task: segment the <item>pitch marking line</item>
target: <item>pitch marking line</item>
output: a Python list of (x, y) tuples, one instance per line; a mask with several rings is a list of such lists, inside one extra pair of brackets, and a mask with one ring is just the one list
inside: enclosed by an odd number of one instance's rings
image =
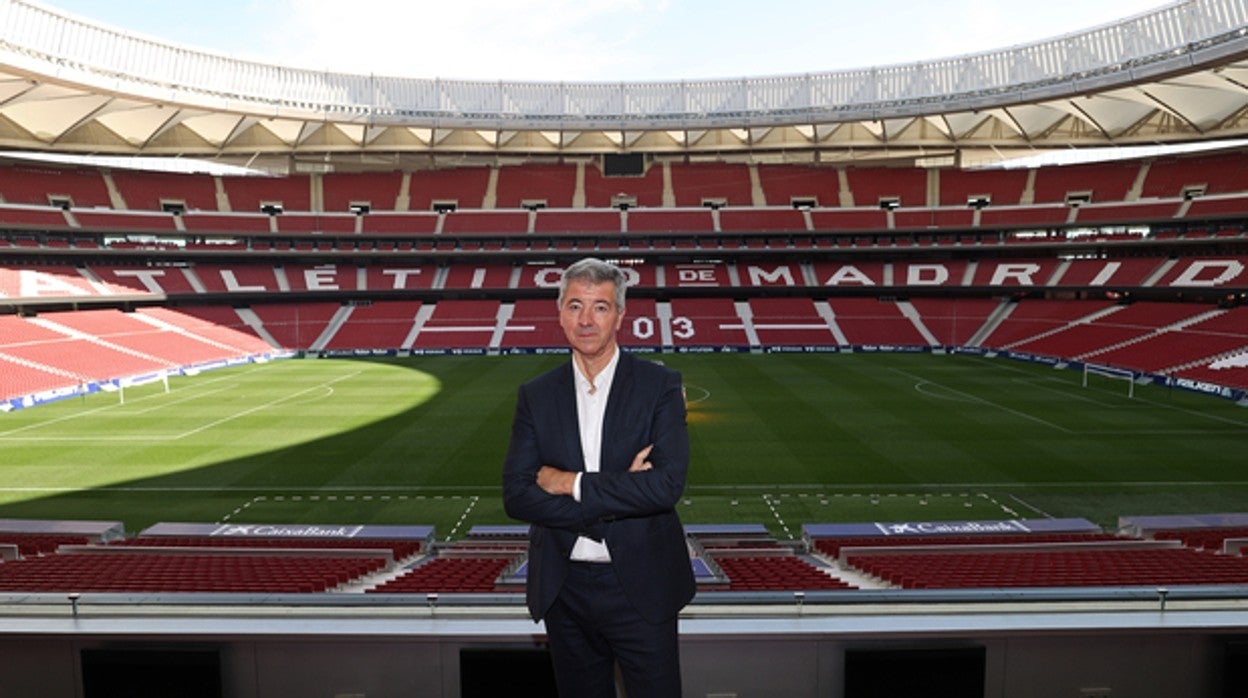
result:
[[(1023, 518), (1018, 511), (989, 494), (984, 492), (940, 493), (890, 493), (886, 494), (872, 493), (832, 493), (822, 492), (813, 495), (819, 498), (821, 505), (828, 505), (830, 500), (846, 497), (853, 499), (867, 497), (871, 506), (878, 506), (885, 500), (895, 501), (901, 498), (916, 499), (919, 506), (927, 506), (933, 498), (960, 498), (964, 500), (964, 506), (968, 508), (973, 506), (971, 499), (978, 498), (995, 508), (1001, 511), (1003, 515), (1013, 518)], [(776, 520), (790, 540), (795, 537), (787, 525), (780, 510), (785, 500), (793, 495), (785, 493), (780, 495), (766, 494), (761, 495)], [(1009, 496), (1019, 504), (1030, 509), (1046, 519), (1055, 517), (1013, 495)], [(811, 495), (802, 492), (798, 497), (805, 498)]]
[(794, 535), (785, 522), (778, 509), (777, 504), (780, 498), (764, 493), (761, 497), (784, 532), (790, 540), (794, 540)]
[(993, 402), (937, 383), (898, 369), (890, 368), (891, 371), (898, 373), (916, 381), (916, 390), (920, 384), (931, 384), (955, 394), (973, 402), (989, 406), (1014, 415), (1049, 427), (1064, 433), (1075, 433), (1070, 430), (1037, 417)]
[(339, 382), (353, 378), (359, 375), (364, 371), (358, 371), (345, 375), (299, 391), (287, 396), (270, 401), (206, 424), (181, 434), (170, 440), (178, 440), (191, 436), (274, 406), (299, 398), (311, 392), (328, 388)]
[[(1083, 389), (1073, 384), (1064, 382), (1053, 378), (1041, 379), (1011, 378), (1011, 382), (1019, 383), (1032, 388), (1058, 394), (1064, 398), (1093, 404), (1102, 407), (1116, 409), (1133, 406), (1125, 396), (1121, 402), (1108, 402), (1097, 398), (1096, 394), (1086, 395), (1080, 393)], [(1049, 386), (1045, 383), (1056, 383), (1058, 387)]]
[(465, 524), (471, 513), (479, 501), (479, 497), (475, 495), (469, 497), (469, 502), (466, 508), (456, 523), (444, 539), (446, 541), (452, 540), (461, 527)]
[[(686, 404), (696, 404), (710, 399), (711, 393), (708, 389), (698, 386), (690, 384), (684, 384)], [(690, 393), (694, 391), (701, 393), (698, 397), (690, 397)]]
[(351, 373), (229, 415), (184, 432), (176, 434), (124, 434), (112, 436), (105, 435), (74, 437), (61, 435), (48, 437), (32, 436), (14, 436), (19, 432), (56, 423), (75, 416), (84, 416), (93, 412), (114, 407), (110, 406), (31, 425), (6, 432), (0, 432), (0, 441), (42, 442), (49, 441), (63, 442), (68, 441), (82, 442), (99, 441), (122, 442), (144, 442), (149, 441), (162, 442), (177, 441), (200, 433), (275, 406), (298, 399), (309, 393), (320, 390), (327, 390), (332, 394), (334, 384), (359, 376), (362, 371)]
[[(449, 541), (453, 539), (458, 532), (465, 524), (481, 498), (477, 495), (469, 495), (466, 507), (444, 540)], [(258, 495), (242, 503), (232, 511), (221, 518), (217, 523), (221, 524), (226, 523), (244, 513), (254, 505), (269, 501), (269, 497), (262, 495)], [(353, 502), (357, 500), (356, 495), (328, 494), (330, 495), (306, 495), (307, 500), (313, 502), (327, 501), (334, 502), (340, 499), (347, 502)], [(302, 502), (306, 499), (304, 495), (295, 495), (283, 494), (272, 498), (273, 503)], [(383, 495), (376, 498), (383, 502), (389, 502), (395, 499), (399, 501), (405, 501), (410, 498), (406, 495), (395, 498), (390, 495)], [(374, 495), (364, 495), (359, 497), (360, 501), (368, 502), (374, 499)], [(463, 498), (459, 495), (454, 495), (450, 499), (457, 500)], [(418, 495), (415, 499), (425, 499), (425, 495)], [(434, 499), (441, 499), (440, 495)]]

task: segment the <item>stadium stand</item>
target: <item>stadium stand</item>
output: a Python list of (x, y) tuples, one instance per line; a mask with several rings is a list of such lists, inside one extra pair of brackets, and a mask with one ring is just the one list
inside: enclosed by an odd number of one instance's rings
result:
[(347, 306), (350, 312), (324, 345), (324, 349), (330, 351), (345, 349), (398, 349), (407, 346), (407, 339), (412, 333), (421, 305), (420, 301), (378, 301), (365, 304), (356, 304)]
[(601, 208), (624, 207), (630, 210), (639, 207), (645, 208), (668, 207), (675, 205), (669, 187), (667, 169), (662, 165), (653, 163), (646, 166), (644, 174), (637, 176), (608, 176), (597, 167), (586, 167), (584, 172), (585, 206), (589, 208)]
[(539, 206), (543, 208), (562, 209), (573, 208), (578, 197), (578, 166), (573, 164), (531, 164), (523, 166), (506, 166), (498, 168), (495, 206), (504, 209), (517, 209), (529, 206)]
[[(911, 524), (806, 524), (803, 544), (782, 543), (761, 527), (756, 531), (740, 525), (699, 525), (688, 528), (691, 556), (703, 592), (810, 592), (884, 588), (925, 589), (952, 588), (1192, 586), (1243, 584), (1248, 578), (1248, 560), (1239, 551), (1248, 541), (1248, 527), (1232, 524), (1248, 514), (1197, 517), (1134, 517), (1124, 520), (1124, 531), (1112, 534), (1080, 520), (949, 522), (947, 532), (917, 532)], [(0, 544), (15, 547), (17, 555), (0, 564), (0, 590), (26, 592), (143, 592), (466, 594), (521, 592), (527, 544), (505, 527), (481, 527), (462, 540), (436, 544), (430, 532), (423, 537), (267, 535), (262, 530), (235, 536), (226, 527), (211, 534), (186, 532), (186, 528), (216, 528), (189, 524), (157, 524), (136, 537), (123, 537), (114, 530), (72, 531), (92, 522), (0, 521)], [(891, 534), (868, 534), (869, 529), (897, 531)]]
[(350, 173), (328, 172), (321, 176), (324, 203), (321, 210), (328, 213), (357, 212), (362, 205), (370, 211), (374, 209), (386, 211), (400, 210), (399, 199), (404, 177), (401, 172), (354, 172)]
[(751, 339), (733, 300), (729, 298), (711, 298), (699, 299), (673, 298), (669, 303), (672, 320), (672, 345), (677, 346), (743, 346), (757, 343)]
[(55, 592), (197, 592), (306, 593), (323, 592), (384, 568), (387, 562), (384, 557), (347, 557), (312, 555), (275, 555), (187, 554), (128, 549), (123, 546), (61, 548), (57, 554), (10, 561), (0, 566), (0, 590)]
[(521, 592), (523, 588), (500, 587), (498, 581), (508, 567), (516, 564), (521, 556), (490, 554), (486, 553), (479, 556), (463, 557), (437, 557), (420, 562), (402, 575), (387, 581), (370, 590), (371, 593), (476, 593), (506, 591)]
[[(268, 177), (140, 172), (127, 167), (37, 165), (12, 152), (0, 166), (0, 399), (3, 410), (36, 393), (75, 394), (87, 384), (273, 352), (514, 353), (564, 344), (551, 300), (559, 269), (576, 257), (594, 253), (620, 262), (633, 281), (621, 341), (646, 351), (959, 351), (1063, 365), (1095, 362), (1248, 404), (1248, 350), (1245, 149), (1229, 142), (1244, 112), (1232, 78), (1244, 54), (1243, 28), (1189, 42), (1187, 35), (1241, 10), (1212, 1), (1188, 3), (1056, 42), (1054, 55), (1035, 48), (960, 58), (956, 77), (935, 61), (871, 73), (827, 122), (800, 102), (829, 88), (820, 75), (680, 83), (680, 105), (663, 85), (592, 85), (593, 101), (576, 96), (584, 86), (433, 81), (431, 91), (454, 110), (432, 121), (408, 109), (388, 78), (297, 71), (309, 96), (291, 99), (263, 70), (257, 88), (280, 99), (257, 111), (244, 88), (230, 88), (228, 113), (210, 107), (217, 94), (155, 74), (130, 76), (73, 55), (75, 31), (58, 16), (6, 26), (6, 47), (32, 25), (68, 51), (41, 77), (38, 46), (22, 56), (2, 123), (17, 149), (183, 153), (209, 143), (212, 156), (290, 173)], [(1248, 520), (1232, 515), (1121, 522), (1116, 533), (1091, 526), (1022, 534), (919, 535), (910, 522), (853, 524), (889, 534), (783, 540), (761, 531), (688, 535), (704, 609), (687, 617), (691, 694), (850, 695), (848, 647), (970, 647), (990, 662), (977, 684), (993, 695), (1239, 695), (1233, 678), (1243, 674), (1242, 589), (1248, 582)], [(334, 696), (394, 693), (385, 681), (455, 695), (455, 654), (465, 642), (539, 644), (541, 631), (525, 621), (498, 633), (519, 611), (525, 573), (524, 530), (470, 534), (467, 540), (310, 540), (223, 535), (110, 537), (61, 522), (12, 527), (0, 520), (0, 590), (23, 607), (5, 622), (46, 624), (9, 635), (0, 652), (0, 683), (16, 692), (84, 673), (93, 647), (151, 646), (162, 640), (220, 651), (227, 686), (282, 696), (311, 693), (271, 687), (338, 673), (360, 686), (315, 685)], [(1017, 149), (1204, 139), (1214, 152), (1011, 169), (962, 169)], [(631, 123), (595, 125), (568, 111), (620, 99), (658, 104)], [(456, 613), (479, 625), (466, 634), (433, 601), (439, 594), (484, 596), (492, 608), (483, 615), (465, 598)], [(1180, 44), (1097, 61), (1124, 25), (1130, 46)], [(1073, 77), (1045, 67), (1072, 47), (1093, 69)], [(67, 95), (36, 128), (26, 119), (49, 95)], [(162, 88), (160, 105), (127, 91), (128, 79)], [(1063, 602), (1036, 609), (1020, 588), (1036, 588)], [(869, 95), (871, 119), (837, 120)], [(340, 596), (271, 604), (263, 599), (287, 593)], [(833, 610), (808, 620), (801, 591)], [(230, 131), (223, 141), (196, 129), (200, 117)], [(205, 612), (202, 592), (236, 595)], [(78, 607), (79, 594), (111, 594), (95, 607)], [(74, 118), (75, 102), (114, 104)], [(1186, 692), (1165, 683), (1170, 675), (1195, 676)], [(993, 65), (1026, 76), (993, 83)], [(1127, 88), (1156, 97), (1154, 105), (1117, 94)], [(1166, 609), (1165, 586), (1190, 596)], [(132, 118), (150, 123), (145, 134), (120, 128)], [(315, 96), (322, 81), (337, 94), (325, 105)], [(193, 50), (165, 67), (198, 66)], [(186, 484), (186, 474), (136, 487)], [(77, 80), (107, 80), (94, 95)], [(961, 591), (955, 595), (908, 594), (913, 589)], [(353, 103), (366, 93), (395, 103)], [(46, 695), (93, 694), (75, 686)], [(183, 95), (209, 96), (191, 110)], [(527, 97), (546, 98), (530, 114)]]
[(805, 212), (789, 208), (781, 208), (777, 209), (765, 208), (737, 209), (725, 208), (718, 211), (719, 217), (720, 229), (726, 233), (755, 232), (804, 231), (808, 228)]
[(1064, 549), (1011, 551), (890, 554), (851, 553), (846, 555), (847, 564), (903, 588), (965, 588), (1194, 585), (1241, 584), (1248, 581), (1248, 559), (1225, 557), (1178, 547), (1172, 548), (1081, 550)]
[(229, 207), (220, 209), (245, 213), (255, 213), (263, 211), (267, 207), (276, 206), (282, 211), (312, 211), (311, 178), (306, 175), (291, 175), (283, 177), (257, 177), (238, 175), (223, 175), (219, 177)]
[(916, 322), (917, 318), (907, 317), (902, 307), (896, 303), (872, 298), (835, 298), (828, 301), (837, 325), (849, 344), (860, 345), (887, 345), (900, 346), (926, 345), (932, 343), (922, 335), (921, 321)]
[(964, 298), (954, 299), (920, 298), (916, 297), (909, 301), (919, 315), (924, 325), (938, 344), (946, 346), (967, 346), (978, 331), (1000, 306), (1000, 300), (989, 298)]
[(864, 207), (876, 207), (891, 201), (900, 206), (911, 207), (929, 206), (927, 194), (928, 180), (926, 171), (915, 168), (893, 168), (849, 167), (844, 170), (848, 185), (848, 193), (853, 206)]
[(509, 320), (501, 340), (504, 347), (561, 347), (565, 341), (563, 331), (559, 324), (554, 301), (547, 299), (519, 299), (515, 303)]
[(500, 302), (496, 300), (444, 300), (434, 305), (432, 312), (417, 329), (413, 347), (419, 349), (469, 348), (484, 348), (493, 346), (493, 338), (497, 328)]
[(474, 209), (483, 208), (493, 170), (485, 167), (468, 167), (442, 171), (428, 171), (422, 170), (409, 173), (409, 201), (406, 211), (434, 211), (436, 206), (452, 206), (456, 208)]

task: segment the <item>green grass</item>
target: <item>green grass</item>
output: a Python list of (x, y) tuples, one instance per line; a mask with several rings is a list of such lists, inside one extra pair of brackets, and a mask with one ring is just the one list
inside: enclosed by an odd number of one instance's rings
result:
[[(806, 522), (1085, 517), (1112, 529), (1119, 515), (1248, 511), (1248, 411), (1225, 400), (1142, 386), (1130, 400), (1122, 383), (1105, 381), (1083, 389), (1079, 373), (1005, 360), (953, 355), (723, 355), (657, 356), (685, 374), (693, 461), (681, 515), (687, 523), (761, 522), (783, 539), (798, 535)], [(435, 524), (440, 538), (458, 537), (474, 524), (508, 523), (498, 494), (516, 386), (564, 357), (509, 357), (432, 357), (395, 360), (293, 360), (228, 369), (172, 381), (169, 394), (158, 384), (127, 390), (123, 405), (116, 394), (102, 394), (0, 415), (0, 518), (119, 519), (133, 533), (156, 521)]]

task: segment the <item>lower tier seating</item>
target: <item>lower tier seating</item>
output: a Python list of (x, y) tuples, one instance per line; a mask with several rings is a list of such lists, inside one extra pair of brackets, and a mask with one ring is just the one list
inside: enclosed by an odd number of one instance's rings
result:
[(301, 593), (323, 592), (384, 568), (387, 564), (385, 557), (339, 557), (283, 555), (279, 556), (184, 554), (166, 554), (111, 551), (107, 553), (62, 553), (7, 561), (0, 565), (0, 591), (85, 593), (92, 592), (211, 592)]
[(1010, 552), (997, 550), (981, 552), (941, 552), (906, 554), (848, 554), (845, 559), (850, 566), (897, 586), (910, 589), (1032, 587), (1195, 585), (1248, 584), (1248, 558), (1233, 557), (1177, 547), (1154, 549), (1054, 549)]

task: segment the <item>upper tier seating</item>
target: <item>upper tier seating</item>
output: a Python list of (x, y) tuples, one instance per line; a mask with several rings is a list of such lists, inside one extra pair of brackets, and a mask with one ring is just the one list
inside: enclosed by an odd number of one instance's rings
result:
[(1036, 169), (1034, 203), (1065, 203), (1068, 195), (1089, 194), (1091, 202), (1126, 201), (1140, 171), (1140, 164), (1135, 161), (1096, 163), (1041, 167)]
[(399, 172), (361, 172), (359, 173), (326, 173), (322, 179), (323, 195), (324, 199), (323, 211), (333, 213), (343, 213), (352, 212), (352, 206), (367, 205), (370, 210), (394, 211), (399, 210), (398, 199), (404, 176)]
[(749, 170), (745, 164), (717, 163), (698, 163), (694, 164), (672, 163), (670, 167), (672, 186), (675, 193), (675, 205), (686, 207), (702, 206), (706, 203), (725, 204), (729, 206), (750, 206), (754, 204), (754, 200)]
[(831, 167), (823, 167), (800, 165), (759, 164), (757, 168), (760, 185), (763, 191), (766, 206), (792, 206), (796, 201), (804, 202), (813, 200), (818, 206), (831, 207), (839, 205), (839, 175), (837, 170)]
[(641, 177), (606, 177), (598, 167), (586, 167), (584, 180), (585, 198), (585, 206), (591, 208), (610, 208), (621, 200), (634, 199), (636, 207), (653, 208), (665, 206), (664, 189), (664, 168), (660, 165), (650, 163)]
[(198, 174), (162, 173), (117, 169), (111, 172), (112, 179), (128, 210), (161, 211), (163, 204), (179, 204), (187, 210), (215, 211), (219, 209), (214, 181), (211, 177)]
[(1204, 186), (1206, 194), (1216, 194), (1245, 191), (1245, 183), (1243, 178), (1244, 156), (1242, 152), (1228, 152), (1166, 157), (1152, 161), (1142, 190), (1142, 197), (1181, 197), (1186, 186)]
[(433, 211), (435, 203), (442, 204), (450, 203), (456, 205), (457, 209), (478, 209), (483, 207), (491, 175), (490, 168), (482, 167), (467, 167), (453, 169), (430, 171), (417, 171), (410, 174), (408, 211)]
[(20, 204), (51, 205), (56, 200), (68, 201), (74, 208), (113, 207), (102, 172), (89, 168), (25, 165), (0, 167), (0, 197), (5, 203)]
[(498, 168), (496, 196), (496, 207), (503, 209), (517, 209), (532, 202), (540, 202), (547, 208), (571, 208), (576, 193), (577, 179), (577, 166), (566, 164), (529, 164), (522, 166), (504, 166)]
[(307, 175), (290, 175), (282, 177), (261, 177), (234, 175), (220, 176), (221, 183), (229, 202), (229, 210), (244, 213), (260, 212), (267, 205), (279, 205), (283, 211), (312, 211), (311, 200), (311, 178)]
[(925, 170), (910, 168), (887, 168), (848, 167), (845, 171), (854, 207), (874, 207), (886, 200), (896, 200), (902, 207), (920, 207), (928, 205), (927, 194), (927, 174)]
[(964, 170), (951, 168), (939, 170), (941, 196), (939, 202), (940, 206), (967, 206), (971, 200), (987, 199), (990, 206), (1015, 206), (1022, 203), (1030, 171), (1025, 169), (990, 169)]

